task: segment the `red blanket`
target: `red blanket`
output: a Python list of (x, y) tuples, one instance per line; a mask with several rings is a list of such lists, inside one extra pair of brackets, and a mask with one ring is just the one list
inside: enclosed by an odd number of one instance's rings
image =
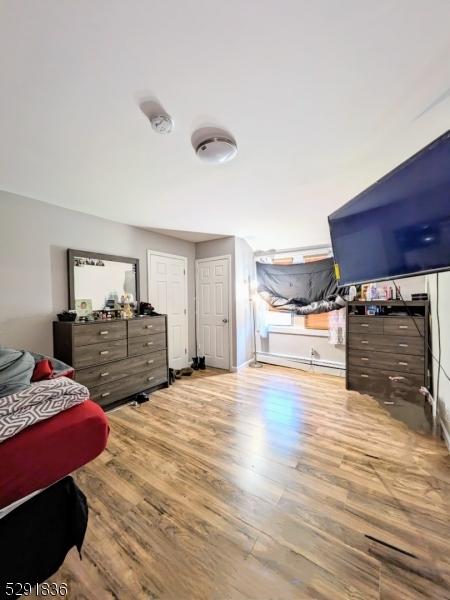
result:
[(17, 435), (0, 444), (0, 509), (37, 490), (47, 487), (92, 460), (102, 452), (106, 446), (109, 430), (107, 419), (102, 409), (94, 402), (88, 400), (49, 419), (27, 428)]

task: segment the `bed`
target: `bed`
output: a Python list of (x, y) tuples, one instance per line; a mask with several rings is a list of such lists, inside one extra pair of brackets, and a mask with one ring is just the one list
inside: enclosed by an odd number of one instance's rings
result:
[(29, 427), (13, 437), (0, 444), (0, 517), (2, 509), (39, 490), (46, 488), (95, 458), (103, 451), (106, 446), (109, 429), (106, 417), (102, 409), (94, 401), (86, 400), (85, 402)]
[(97, 457), (106, 447), (109, 430), (107, 419), (102, 409), (91, 400), (87, 400), (48, 419), (32, 425), (0, 444), (0, 555), (2, 559), (0, 566), (0, 600), (25, 594), (35, 585), (45, 581), (59, 569), (69, 549), (74, 546), (81, 550), (88, 520), (88, 506), (86, 498), (69, 474)]

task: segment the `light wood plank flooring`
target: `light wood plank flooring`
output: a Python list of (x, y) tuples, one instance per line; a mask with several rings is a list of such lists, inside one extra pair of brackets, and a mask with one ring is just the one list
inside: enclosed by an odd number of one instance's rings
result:
[(450, 458), (442, 442), (410, 431), (405, 424), (394, 420), (373, 398), (345, 391), (343, 379), (265, 365), (262, 369), (205, 377), (184, 378), (169, 389), (154, 393), (150, 403), (138, 408), (126, 407), (110, 415), (111, 435), (107, 451), (76, 474), (76, 480), (87, 495), (91, 513), (82, 562), (73, 550), (53, 581), (68, 582), (71, 599), (263, 600), (281, 600), (309, 598), (406, 600), (423, 598), (450, 599)]

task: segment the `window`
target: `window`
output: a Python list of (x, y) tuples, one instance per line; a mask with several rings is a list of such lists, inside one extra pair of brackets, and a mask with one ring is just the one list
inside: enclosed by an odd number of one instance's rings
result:
[(269, 310), (267, 314), (267, 324), (274, 326), (293, 326), (293, 314), (290, 312), (283, 312), (279, 311)]
[(272, 264), (281, 265), (286, 265), (293, 264), (294, 260), (294, 257), (291, 256), (289, 257), (276, 258), (272, 259)]
[(307, 315), (305, 317), (305, 329), (325, 330), (329, 330), (329, 312), (323, 313)]
[[(285, 252), (263, 258), (261, 261), (279, 265), (288, 265), (297, 263), (312, 262), (327, 258), (331, 256), (331, 249), (319, 249), (315, 251), (310, 249), (307, 253), (300, 251), (289, 253)], [(303, 322), (306, 329), (325, 330), (326, 332), (329, 328), (329, 321), (330, 313), (321, 313), (319, 314), (306, 315)], [(279, 326), (294, 326), (294, 313), (282, 312), (274, 310), (269, 310), (267, 321), (268, 325)]]
[[(306, 315), (305, 320), (305, 329), (328, 330), (329, 328), (329, 312), (309, 315)], [(304, 255), (305, 263), (318, 261), (323, 259), (328, 258), (329, 254), (322, 254), (320, 255)]]

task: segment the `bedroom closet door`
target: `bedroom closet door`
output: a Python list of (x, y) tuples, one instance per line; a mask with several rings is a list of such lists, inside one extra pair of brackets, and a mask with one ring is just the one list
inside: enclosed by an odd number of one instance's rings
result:
[(173, 369), (180, 369), (188, 366), (188, 327), (187, 292), (187, 258), (148, 251), (148, 295), (149, 301), (160, 314), (167, 314), (168, 326), (167, 324), (169, 365)]
[(198, 356), (205, 356), (207, 366), (229, 370), (230, 365), (230, 257), (218, 257), (214, 258), (197, 260), (197, 334)]

